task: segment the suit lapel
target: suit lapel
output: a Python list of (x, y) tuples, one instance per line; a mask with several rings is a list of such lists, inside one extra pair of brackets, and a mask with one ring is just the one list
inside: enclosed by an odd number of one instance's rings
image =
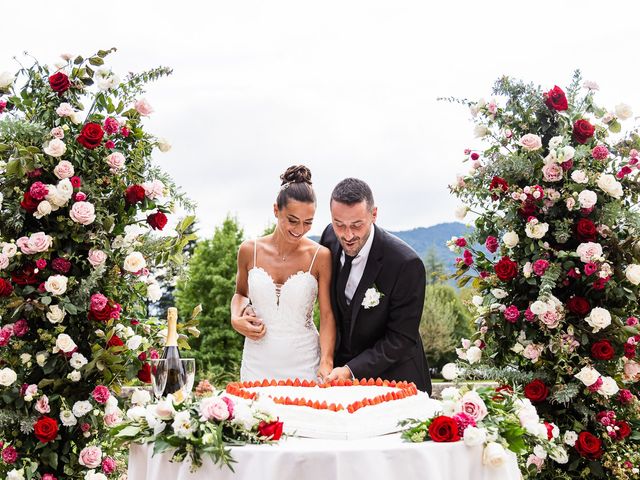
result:
[(351, 315), (350, 336), (352, 336), (357, 317), (362, 307), (361, 305), (364, 298), (365, 293), (367, 289), (372, 288), (374, 282), (382, 266), (384, 238), (383, 238), (384, 232), (374, 225), (375, 232), (372, 245), (362, 277), (355, 292), (351, 303), (352, 309)]

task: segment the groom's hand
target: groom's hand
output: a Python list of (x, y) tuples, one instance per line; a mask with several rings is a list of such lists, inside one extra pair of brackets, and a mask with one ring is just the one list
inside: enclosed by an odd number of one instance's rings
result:
[(352, 380), (352, 372), (348, 367), (344, 366), (345, 367), (338, 367), (334, 368), (331, 372), (325, 379), (326, 382), (330, 382), (336, 380)]

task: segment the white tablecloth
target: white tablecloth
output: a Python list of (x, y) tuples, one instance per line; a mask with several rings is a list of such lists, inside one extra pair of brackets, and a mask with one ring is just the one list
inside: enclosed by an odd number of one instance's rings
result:
[(225, 467), (221, 469), (206, 456), (203, 466), (194, 473), (190, 473), (188, 460), (181, 464), (169, 462), (171, 455), (166, 453), (152, 457), (152, 446), (133, 444), (130, 450), (128, 479), (133, 480), (345, 480), (363, 479), (370, 480), (416, 479), (429, 480), (520, 480), (521, 476), (514, 455), (509, 452), (509, 461), (501, 468), (485, 467), (482, 463), (482, 447), (466, 447), (463, 442), (449, 443), (405, 443), (397, 434), (360, 440), (320, 440), (290, 437), (276, 445), (250, 445), (232, 448), (232, 455), (237, 462), (234, 466), (235, 474)]

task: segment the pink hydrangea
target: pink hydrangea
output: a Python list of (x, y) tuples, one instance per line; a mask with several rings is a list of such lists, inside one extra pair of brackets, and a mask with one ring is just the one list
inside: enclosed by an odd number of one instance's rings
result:
[(118, 132), (120, 126), (118, 122), (115, 118), (111, 117), (108, 117), (104, 122), (104, 129), (107, 134), (111, 135)]
[(95, 387), (92, 393), (92, 396), (95, 401), (101, 404), (105, 404), (108, 400), (110, 396), (109, 389), (105, 386), (99, 385)]
[(43, 183), (39, 181), (33, 183), (30, 188), (29, 193), (35, 200), (43, 200), (48, 193), (48, 187)]
[(16, 450), (13, 446), (8, 446), (2, 450), (2, 455), (1, 453), (2, 459), (3, 461), (8, 464), (12, 464), (16, 462), (18, 458), (18, 454)]

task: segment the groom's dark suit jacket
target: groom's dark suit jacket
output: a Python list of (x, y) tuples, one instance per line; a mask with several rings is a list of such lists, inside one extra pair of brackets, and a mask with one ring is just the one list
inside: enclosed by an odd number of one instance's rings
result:
[[(345, 302), (339, 303), (336, 297), (345, 293), (336, 291), (336, 282), (341, 266), (342, 248), (330, 224), (321, 235), (320, 243), (332, 250), (333, 272), (331, 295), (332, 305), (337, 325), (337, 337), (335, 359), (335, 366), (348, 365), (356, 378), (379, 378), (398, 381), (403, 380), (414, 382), (419, 390), (431, 392), (431, 384), (428, 367), (419, 333), (419, 326), (424, 302), (426, 278), (424, 265), (414, 250), (401, 240), (374, 225), (375, 233), (363, 275), (349, 307), (345, 309)], [(361, 305), (367, 290), (374, 287), (382, 294), (379, 305), (366, 309)]]

